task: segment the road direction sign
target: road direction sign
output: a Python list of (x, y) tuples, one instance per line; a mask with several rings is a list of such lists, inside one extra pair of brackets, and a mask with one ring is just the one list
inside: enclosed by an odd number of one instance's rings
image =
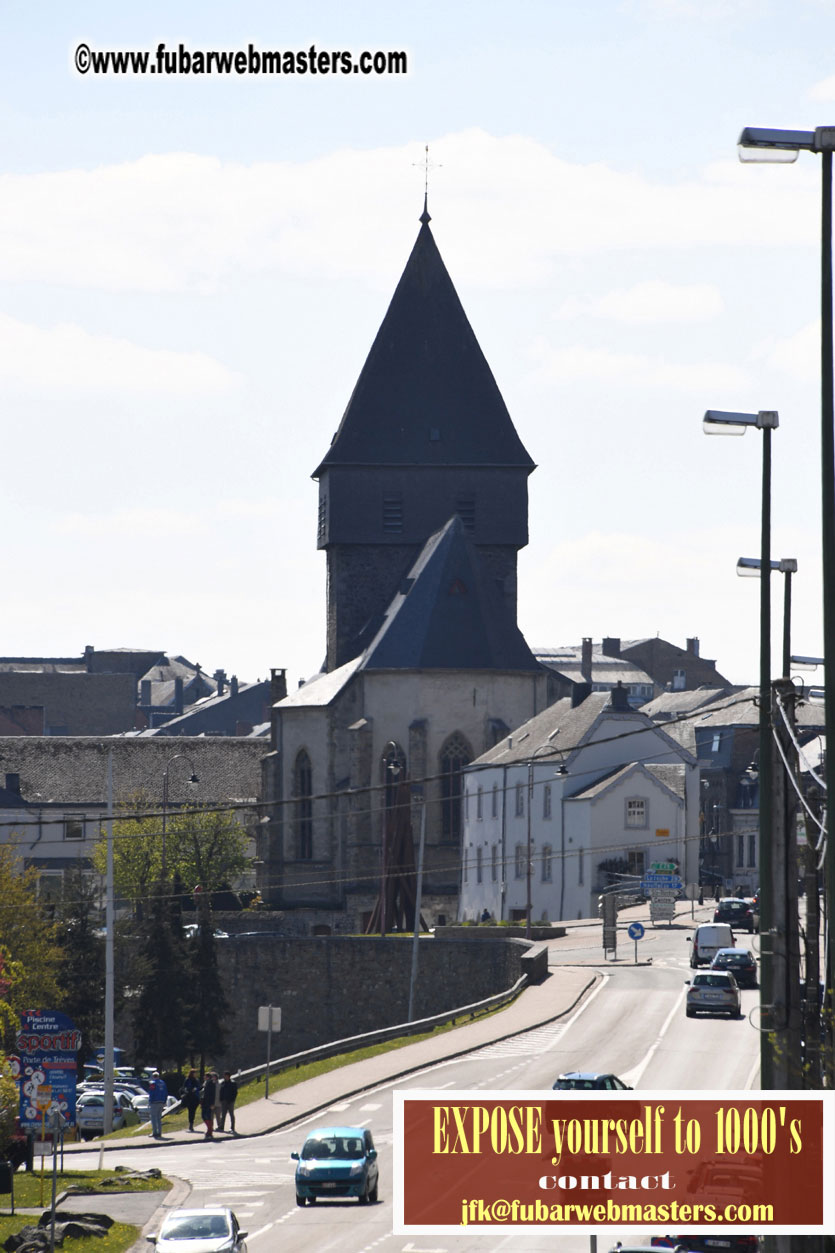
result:
[(628, 934), (631, 939), (637, 941), (644, 937), (644, 928), (642, 924), (636, 921), (631, 923), (628, 928)]

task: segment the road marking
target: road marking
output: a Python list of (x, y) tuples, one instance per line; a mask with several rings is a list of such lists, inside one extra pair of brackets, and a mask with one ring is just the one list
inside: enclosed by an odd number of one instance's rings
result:
[(630, 1071), (626, 1072), (623, 1082), (628, 1082), (632, 1088), (636, 1087), (661, 1043), (669, 1027), (685, 998), (687, 988), (684, 984), (681, 991), (663, 1024), (657, 1037), (641, 1061)]

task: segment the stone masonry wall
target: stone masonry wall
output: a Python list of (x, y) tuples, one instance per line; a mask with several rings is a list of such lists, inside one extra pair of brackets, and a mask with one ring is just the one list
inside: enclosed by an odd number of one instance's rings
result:
[[(335, 1040), (406, 1021), (407, 1015), (412, 946), (408, 940), (373, 937), (295, 937), (245, 935), (218, 942), (219, 967), (231, 1009), (227, 1021), (230, 1041), (225, 1058), (214, 1059), (220, 1066), (244, 1069), (265, 1062), (266, 1035), (257, 1031), (257, 1007), (270, 1004), (282, 1007), (282, 1030), (271, 1046), (274, 1059)], [(515, 940), (456, 940), (421, 939), (414, 1017), (422, 1018), (483, 999), (511, 987), (521, 975), (521, 959), (528, 946)]]

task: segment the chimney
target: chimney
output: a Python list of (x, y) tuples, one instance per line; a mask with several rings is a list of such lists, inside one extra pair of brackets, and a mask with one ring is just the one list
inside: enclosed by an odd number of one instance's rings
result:
[(236, 697), (238, 694), (238, 679), (236, 675), (232, 675), (230, 679), (230, 693), (231, 697)]
[(181, 676), (175, 677), (174, 692), (174, 706), (177, 714), (182, 714), (184, 705), (183, 694), (183, 680)]
[(592, 679), (592, 639), (589, 637), (583, 637), (582, 641), (581, 662), (581, 675), (584, 682), (591, 685)]
[(85, 668), (87, 673), (92, 673), (93, 669), (93, 662), (94, 646), (90, 645), (86, 645), (84, 649), (84, 656)]
[(143, 678), (140, 682), (140, 706), (145, 707), (150, 707), (152, 700), (151, 680)]
[(620, 658), (621, 641), (619, 637), (604, 637), (602, 643), (602, 651), (605, 656)]
[(286, 669), (271, 668), (270, 691), (270, 702), (273, 704), (285, 698), (287, 694)]
[(216, 682), (217, 686), (216, 692), (218, 696), (222, 696), (224, 692), (226, 684), (226, 675), (224, 669), (217, 669), (212, 677), (213, 677)]
[(609, 706), (613, 710), (619, 712), (631, 712), (628, 697), (628, 689), (623, 686), (622, 682), (618, 680), (617, 685), (611, 690)]
[(699, 655), (699, 637), (693, 637), (686, 640), (686, 649), (688, 654), (698, 658)]

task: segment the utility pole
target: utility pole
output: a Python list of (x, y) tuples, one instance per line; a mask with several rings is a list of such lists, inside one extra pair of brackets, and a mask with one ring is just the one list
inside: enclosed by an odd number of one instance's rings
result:
[(774, 778), (772, 882), (772, 932), (773, 974), (772, 995), (773, 1011), (769, 1016), (773, 1034), (774, 1087), (778, 1089), (798, 1089), (804, 1086), (801, 1059), (802, 1030), (796, 821), (797, 817), (797, 754), (794, 746), (795, 704), (796, 692), (789, 679), (781, 679), (773, 683), (773, 719), (776, 753)]

